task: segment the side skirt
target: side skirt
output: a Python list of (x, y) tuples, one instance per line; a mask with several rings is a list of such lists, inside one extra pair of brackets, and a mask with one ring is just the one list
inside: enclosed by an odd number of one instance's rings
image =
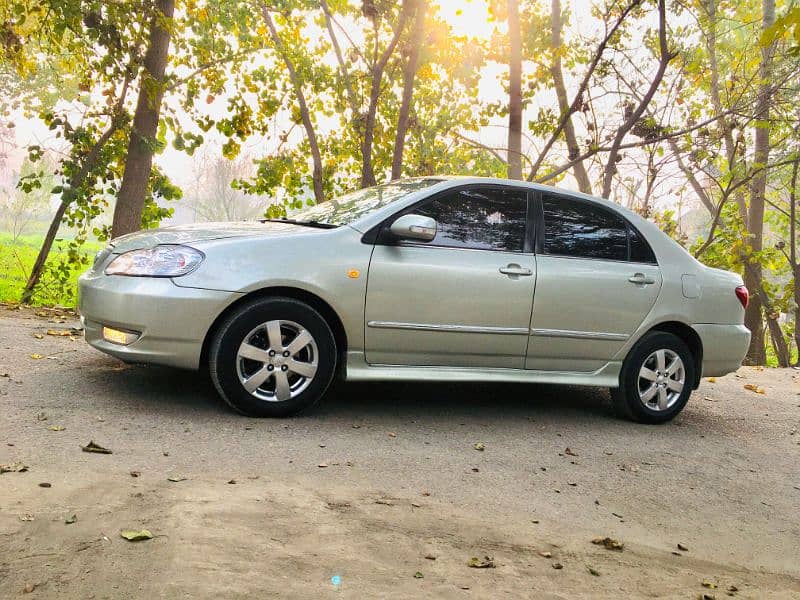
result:
[(424, 366), (386, 365), (373, 365), (366, 363), (363, 352), (352, 352), (347, 353), (346, 381), (443, 381), (466, 382), (503, 382), (536, 383), (604, 387), (614, 388), (619, 386), (619, 374), (623, 363), (616, 361), (611, 361), (595, 372), (567, 372), (496, 368), (477, 369), (473, 368)]

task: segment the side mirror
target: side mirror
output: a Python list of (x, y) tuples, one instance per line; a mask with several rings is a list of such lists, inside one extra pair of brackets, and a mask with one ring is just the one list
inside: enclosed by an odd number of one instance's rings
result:
[(390, 227), (390, 232), (395, 236), (401, 239), (409, 239), (423, 241), (427, 242), (433, 240), (437, 231), (437, 222), (432, 218), (414, 214), (407, 214), (400, 217), (393, 222)]

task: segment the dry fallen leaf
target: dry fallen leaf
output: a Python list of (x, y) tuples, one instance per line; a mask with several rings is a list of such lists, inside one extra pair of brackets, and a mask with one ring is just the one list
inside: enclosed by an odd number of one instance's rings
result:
[(717, 585), (710, 581), (706, 580), (702, 581), (702, 586), (706, 588), (713, 589), (717, 588)]
[(716, 381), (717, 381), (715, 377), (709, 377), (708, 379), (707, 377), (707, 382), (710, 383), (716, 383)]
[(45, 358), (45, 356), (41, 354), (35, 353), (34, 353), (30, 355), (30, 358), (35, 359), (41, 359)]
[(153, 534), (147, 529), (137, 530), (124, 530), (120, 532), (120, 536), (127, 540), (132, 542), (139, 541), (148, 540), (153, 538)]
[(484, 451), (485, 449), (485, 444), (481, 442), (479, 442), (474, 444), (474, 449), (478, 451)]
[(471, 557), (467, 564), (470, 568), (495, 568), (496, 566), (494, 562), (492, 557), (484, 556), (483, 560), (478, 557)]
[(76, 521), (77, 523), (77, 517), (74, 513), (73, 515), (69, 516), (65, 519), (65, 524), (74, 524)]
[(92, 441), (91, 441), (85, 446), (81, 446), (82, 451), (86, 452), (106, 454), (112, 454), (112, 451), (99, 445)]
[(765, 390), (763, 388), (759, 388), (757, 385), (753, 384), (744, 384), (744, 389), (760, 394), (765, 394)]
[(53, 431), (56, 432), (65, 430), (65, 427), (60, 425), (51, 425), (47, 428), (49, 431)]
[(28, 466), (20, 462), (8, 464), (0, 464), (0, 474), (12, 472), (24, 472), (28, 471)]
[(601, 545), (608, 549), (621, 551), (625, 545), (614, 538), (606, 537), (604, 538), (596, 538), (592, 540), (592, 543), (596, 545)]
[(34, 338), (39, 339), (44, 339), (44, 335), (43, 334), (35, 333), (33, 335)]
[(69, 329), (63, 329), (57, 330), (53, 329), (49, 329), (46, 331), (47, 335), (54, 336), (65, 337), (74, 335), (78, 335), (80, 332), (79, 330)]

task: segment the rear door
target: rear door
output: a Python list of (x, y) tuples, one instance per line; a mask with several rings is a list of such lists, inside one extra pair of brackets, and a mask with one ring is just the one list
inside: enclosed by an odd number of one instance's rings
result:
[(437, 221), (437, 234), (431, 242), (396, 241), (384, 230), (374, 248), (369, 269), (366, 304), (365, 348), (367, 361), (372, 364), (523, 368), (536, 275), (536, 264), (529, 233), (529, 193), (527, 189), (510, 186), (469, 186), (443, 192), (405, 211), (430, 217)]
[(598, 203), (572, 197), (546, 193), (541, 196), (540, 224), (537, 233), (537, 286), (531, 322), (531, 337), (527, 354), (526, 369), (573, 371), (594, 371), (610, 360), (637, 329), (651, 309), (658, 296), (662, 281), (661, 273), (652, 251), (644, 238), (622, 215)]

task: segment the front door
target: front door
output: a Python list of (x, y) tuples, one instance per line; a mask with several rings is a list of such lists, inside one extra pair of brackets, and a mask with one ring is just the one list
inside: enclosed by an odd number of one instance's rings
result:
[(638, 328), (655, 303), (661, 287), (662, 277), (651, 249), (639, 232), (618, 213), (595, 203), (570, 197), (545, 194), (542, 199), (541, 224), (538, 231), (537, 286), (531, 322), (531, 334), (526, 363), (528, 369), (566, 371), (594, 371), (606, 364)]
[(430, 217), (437, 221), (437, 233), (432, 241), (424, 243), (392, 240), (385, 231), (374, 248), (369, 269), (365, 316), (365, 344), (367, 361), (372, 364), (435, 366), (523, 368), (524, 364), (536, 275), (536, 259), (528, 242), (528, 190), (507, 186), (468, 186), (443, 192), (405, 211)]

